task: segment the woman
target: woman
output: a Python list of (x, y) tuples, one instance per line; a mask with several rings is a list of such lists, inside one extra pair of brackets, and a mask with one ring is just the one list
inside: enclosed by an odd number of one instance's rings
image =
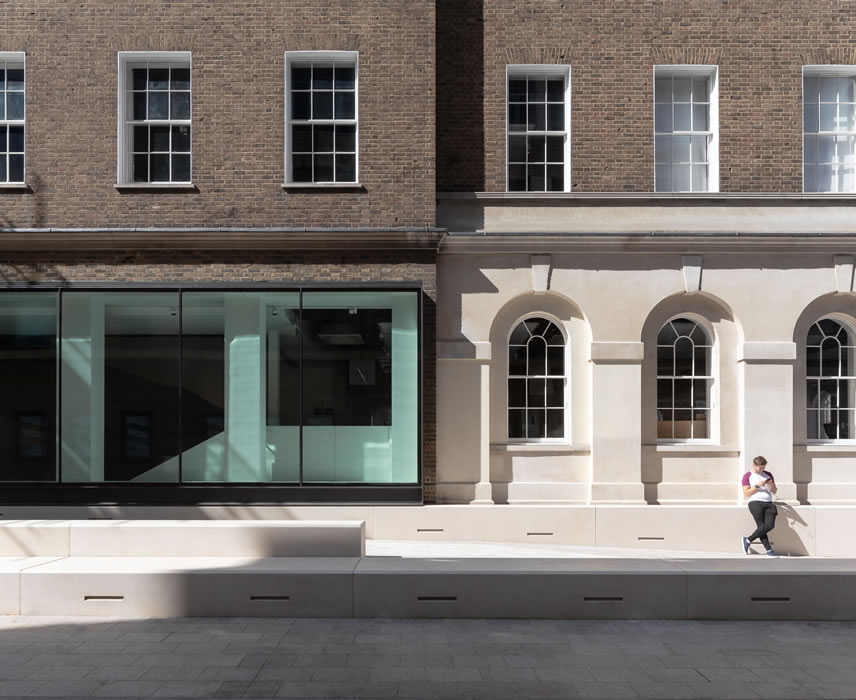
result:
[(750, 545), (754, 540), (759, 539), (765, 548), (767, 556), (776, 557), (777, 555), (770, 545), (767, 534), (774, 528), (777, 515), (777, 508), (772, 502), (773, 495), (778, 491), (772, 473), (765, 470), (768, 461), (762, 456), (758, 456), (753, 459), (752, 468), (743, 478), (743, 487), (744, 495), (748, 500), (748, 506), (757, 526), (755, 531), (747, 537), (742, 537), (741, 542), (745, 554), (749, 554)]

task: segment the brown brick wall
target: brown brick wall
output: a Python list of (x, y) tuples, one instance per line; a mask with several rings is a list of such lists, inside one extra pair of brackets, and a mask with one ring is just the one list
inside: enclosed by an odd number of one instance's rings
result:
[[(808, 64), (856, 64), (856, 6), (846, 1), (735, 2), (731, 0), (594, 0), (583, 3), (554, 0), (464, 0), (469, 21), (453, 26), (456, 0), (438, 0), (438, 32), (451, 26), (456, 33), (456, 56), (438, 55), (438, 142), (446, 147), (438, 152), (439, 191), (505, 191), (505, 64), (544, 55), (550, 63), (567, 63), (571, 65), (572, 139), (572, 192), (616, 191), (653, 192), (653, 66), (658, 63), (705, 63), (713, 60), (719, 67), (720, 151), (720, 190), (724, 192), (802, 192), (802, 158), (801, 67)], [(455, 73), (469, 62), (483, 70), (484, 114), (473, 108), (471, 87)]]
[(153, 252), (123, 251), (79, 254), (14, 252), (4, 254), (0, 263), (0, 284), (18, 286), (36, 283), (55, 283), (61, 286), (111, 282), (132, 284), (161, 283), (189, 284), (200, 283), (215, 285), (219, 282), (255, 284), (259, 283), (286, 284), (309, 282), (336, 284), (394, 282), (422, 282), (423, 288), (423, 478), (425, 502), (436, 502), (436, 284), (435, 256), (433, 252), (363, 253), (346, 255), (290, 254), (283, 252), (265, 252), (227, 253), (187, 251)]
[[(137, 0), (133, 2), (36, 0), (1, 4), (0, 51), (27, 51), (27, 178), (33, 193), (0, 192), (0, 225), (10, 227), (202, 226), (421, 227), (434, 225), (434, 3), (427, 0), (302, 0), (251, 2)], [(116, 190), (117, 52), (121, 50), (183, 50), (192, 52), (193, 110), (193, 180), (199, 192), (120, 192)], [(365, 191), (283, 191), (284, 54), (286, 50), (359, 49), (360, 178)]]

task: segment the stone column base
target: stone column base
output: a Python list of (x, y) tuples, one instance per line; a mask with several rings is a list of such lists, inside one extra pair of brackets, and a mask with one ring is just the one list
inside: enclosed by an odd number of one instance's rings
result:
[(616, 503), (624, 505), (637, 505), (646, 503), (644, 492), (644, 485), (640, 482), (596, 482), (591, 484), (591, 501), (593, 504), (610, 503)]

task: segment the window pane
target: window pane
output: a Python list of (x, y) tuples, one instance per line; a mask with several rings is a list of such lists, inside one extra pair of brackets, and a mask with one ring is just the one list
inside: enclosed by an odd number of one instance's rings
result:
[(690, 172), (690, 166), (688, 165), (672, 165), (672, 191), (677, 192), (686, 192), (691, 191)]
[(335, 119), (353, 119), (355, 115), (355, 94), (352, 92), (337, 92), (335, 95)]
[(191, 178), (190, 168), (191, 158), (189, 154), (174, 154), (172, 157), (172, 181), (177, 182), (190, 182)]
[(545, 167), (542, 165), (529, 165), (527, 168), (527, 175), (528, 177), (527, 186), (528, 191), (537, 192), (541, 192), (545, 191)]
[(309, 90), (311, 87), (311, 66), (292, 65), (291, 72), (291, 84), (290, 86), (292, 90)]
[(6, 71), (6, 77), (7, 81), (6, 86), (7, 90), (17, 90), (24, 91), (24, 70), (21, 68), (13, 68), (9, 67)]
[(24, 151), (24, 126), (9, 126), (8, 131), (8, 148), (9, 152), (16, 152), (20, 153)]
[(292, 179), (296, 182), (312, 182), (312, 158), (311, 154), (296, 154), (292, 156)]
[(146, 92), (138, 92), (133, 94), (133, 119), (139, 121), (145, 120), (147, 118), (146, 99)]
[(682, 338), (675, 342), (675, 376), (693, 376), (693, 355), (694, 347), (692, 342), (687, 338)]
[(133, 129), (133, 150), (136, 152), (148, 152), (148, 126), (135, 126)]
[(526, 79), (510, 79), (508, 85), (508, 96), (509, 102), (525, 102), (527, 97)]
[(521, 439), (526, 437), (526, 411), (521, 409), (522, 410), (509, 410), (508, 435), (509, 438), (514, 438)]
[(564, 379), (548, 379), (546, 386), (546, 403), (548, 407), (564, 407)]
[(527, 374), (526, 356), (526, 346), (511, 346), (509, 349), (509, 375), (524, 376)]
[(819, 376), (820, 366), (820, 351), (818, 347), (810, 345), (806, 347), (806, 375), (809, 377), (815, 377)]
[(308, 152), (312, 152), (312, 126), (307, 124), (296, 124), (292, 126), (292, 153)]
[(708, 105), (704, 104), (705, 105), (693, 105), (693, 131), (707, 131), (709, 127), (708, 118)]
[(356, 127), (349, 125), (337, 125), (335, 128), (335, 137), (336, 141), (335, 146), (337, 152), (356, 152)]
[(190, 72), (189, 68), (179, 68), (173, 67), (171, 70), (171, 90), (190, 90)]
[(512, 131), (525, 131), (527, 122), (526, 113), (526, 105), (520, 104), (512, 104), (508, 106), (509, 124), (509, 129)]
[(694, 354), (694, 372), (695, 376), (710, 376), (710, 350), (709, 348), (696, 345), (693, 350)]
[(0, 481), (57, 481), (56, 449), (57, 355), (57, 304), (55, 292), (21, 293), (6, 291), (0, 298), (0, 379), (6, 391), (6, 399), (0, 407), (0, 432), (3, 436), (4, 453), (0, 466)]
[(24, 178), (24, 155), (9, 155), (9, 182), (23, 182)]
[(804, 168), (804, 190), (807, 192), (814, 192), (818, 191), (817, 172), (817, 167), (813, 165), (806, 165)]
[(541, 136), (530, 136), (528, 139), (528, 162), (533, 163), (543, 163), (545, 160), (545, 137)]
[(673, 380), (671, 379), (657, 379), (657, 407), (673, 408), (672, 386)]
[(559, 136), (551, 136), (546, 139), (547, 154), (546, 158), (547, 162), (558, 163), (564, 163), (564, 138)]
[[(68, 292), (63, 295), (61, 371), (62, 481), (79, 483), (107, 481), (177, 482), (178, 477), (179, 427), (179, 382), (178, 293)], [(98, 376), (97, 384), (88, 378)]]
[(520, 323), (515, 328), (510, 337), (509, 344), (514, 345), (525, 345), (530, 337), (530, 334), (525, 323)]
[(672, 346), (661, 346), (657, 348), (657, 374), (661, 376), (674, 376), (674, 350)]
[(692, 163), (707, 163), (708, 136), (692, 136), (691, 139)]
[(335, 89), (338, 90), (355, 88), (355, 66), (335, 66)]
[(546, 190), (553, 192), (560, 192), (564, 191), (564, 165), (547, 165), (546, 169), (547, 173), (547, 177)]
[(673, 131), (672, 112), (672, 103), (667, 103), (665, 104), (659, 104), (655, 105), (655, 130), (658, 132), (668, 133)]
[(693, 411), (692, 430), (692, 439), (705, 439), (709, 437), (709, 411)]
[(546, 127), (546, 120), (545, 105), (541, 104), (528, 104), (528, 129), (531, 131), (543, 131)]
[(672, 191), (671, 182), (671, 165), (657, 165), (655, 171), (655, 188), (657, 192), (668, 192)]
[(842, 77), (838, 78), (838, 94), (840, 102), (853, 102), (856, 97), (856, 84), (855, 86), (856, 79), (853, 77), (847, 76), (849, 77)]
[(856, 127), (856, 121), (854, 121), (854, 109), (856, 105), (852, 104), (840, 104), (839, 109), (838, 122), (837, 126), (839, 131), (853, 131)]
[(526, 191), (526, 165), (510, 165), (508, 169), (508, 187), (509, 191)]
[(509, 162), (526, 162), (527, 148), (527, 137), (523, 136), (510, 136), (508, 142), (508, 156)]
[(803, 115), (804, 121), (804, 131), (807, 133), (817, 133), (819, 125), (819, 111), (818, 104), (812, 103), (808, 103), (804, 105)]
[(691, 104), (676, 104), (674, 106), (674, 131), (690, 131), (692, 127), (691, 122)]
[(538, 336), (545, 337), (548, 331), (553, 324), (549, 320), (542, 318), (536, 317), (525, 320), (524, 323), (529, 330), (532, 336)]
[(509, 407), (526, 407), (526, 394), (525, 379), (509, 379), (508, 386), (508, 402)]
[(147, 68), (132, 68), (132, 84), (133, 90), (145, 90), (147, 86)]
[(562, 346), (554, 346), (550, 345), (547, 350), (548, 356), (548, 374), (554, 376), (560, 376), (564, 375), (564, 364), (565, 348)]
[(148, 119), (167, 119), (169, 115), (168, 104), (168, 97), (169, 93), (165, 92), (149, 92), (148, 95), (149, 104)]
[(655, 138), (655, 163), (672, 163), (672, 151), (671, 146), (672, 136), (668, 135), (657, 135)]
[(547, 433), (546, 437), (557, 439), (564, 437), (564, 410), (547, 410)]
[(831, 192), (835, 191), (835, 182), (833, 178), (834, 172), (832, 166), (828, 165), (819, 165), (817, 168), (817, 191), (822, 192)]
[(148, 155), (135, 155), (133, 159), (133, 176), (134, 182), (149, 182), (148, 171)]
[(674, 406), (677, 408), (690, 408), (692, 405), (691, 397), (692, 385), (692, 380), (686, 379), (674, 379)]
[(544, 410), (533, 410), (531, 409), (527, 411), (527, 438), (542, 438), (546, 437), (545, 412)]
[(549, 102), (564, 102), (565, 97), (564, 92), (565, 94), (564, 79), (562, 78), (553, 78), (547, 80), (547, 98)]
[(19, 120), (24, 119), (24, 93), (7, 93), (6, 98), (7, 118), (10, 119)]
[(673, 78), (674, 102), (690, 102), (692, 97), (691, 93), (692, 85), (692, 79), (689, 77), (677, 76)]
[(333, 155), (331, 154), (314, 155), (314, 182), (331, 182), (334, 180)]
[(707, 408), (710, 406), (709, 395), (710, 380), (702, 379), (702, 380), (693, 380), (693, 408)]
[(671, 103), (672, 99), (672, 82), (671, 77), (659, 77), (655, 79), (655, 102), (660, 103)]
[(528, 100), (531, 102), (546, 102), (546, 79), (530, 79), (528, 81)]
[(837, 104), (822, 104), (820, 106), (820, 131), (835, 131), (837, 126)]
[(332, 152), (334, 149), (334, 129), (333, 125), (317, 125), (313, 127), (313, 149), (316, 153), (321, 152)]
[(172, 128), (172, 150), (178, 152), (188, 152), (191, 150), (190, 145), (190, 126), (176, 126)]
[(5, 104), (5, 94), (0, 90), (0, 119), (6, 119)]
[(333, 119), (333, 92), (312, 92), (313, 108), (312, 119)]
[(175, 92), (171, 94), (171, 119), (190, 119), (190, 92)]
[(150, 157), (151, 177), (151, 182), (168, 182), (170, 178), (170, 158), (168, 154), (155, 154)]
[(532, 338), (528, 344), (528, 375), (542, 376), (546, 374), (546, 344), (542, 338)]
[(356, 179), (356, 159), (355, 155), (349, 154), (342, 154), (340, 153), (335, 156), (336, 164), (336, 182), (354, 182)]
[(150, 130), (151, 146), (151, 151), (166, 152), (170, 150), (170, 139), (169, 137), (170, 127), (166, 126), (152, 126)]
[(853, 192), (856, 182), (854, 179), (854, 168), (851, 166), (847, 167), (841, 166), (838, 173), (838, 192)]
[(813, 135), (806, 135), (804, 138), (804, 161), (807, 163), (817, 163), (817, 137)]
[(543, 333), (543, 335), (548, 344), (554, 346), (564, 346), (564, 338), (558, 327), (553, 323), (549, 323), (548, 327)]
[(313, 90), (331, 90), (333, 87), (333, 66), (322, 66), (315, 64), (317, 65), (313, 65)]
[(708, 165), (692, 165), (692, 191), (697, 192), (704, 192), (708, 191)]
[(310, 97), (311, 93), (305, 92), (294, 92), (292, 95), (291, 105), (292, 119), (301, 120), (307, 120), (311, 118), (311, 108)]
[(708, 85), (709, 79), (705, 77), (697, 77), (693, 79), (693, 102), (707, 102), (709, 98), (709, 89)]
[(550, 104), (548, 107), (548, 116), (547, 129), (551, 131), (560, 131), (564, 130), (564, 104)]
[(820, 102), (835, 102), (837, 99), (837, 79), (833, 77), (819, 77), (820, 97)]
[(169, 68), (149, 68), (148, 83), (148, 90), (167, 90), (169, 86)]
[(806, 102), (818, 102), (819, 96), (819, 82), (817, 77), (813, 76), (806, 76), (804, 79), (804, 98)]

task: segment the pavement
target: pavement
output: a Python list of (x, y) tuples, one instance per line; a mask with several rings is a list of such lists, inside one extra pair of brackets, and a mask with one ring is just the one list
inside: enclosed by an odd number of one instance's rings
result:
[[(139, 620), (81, 617), (0, 617), (0, 697), (400, 698), (856, 698), (856, 622), (598, 621), (192, 618)], [(369, 556), (451, 557), (456, 556), (514, 557), (589, 556), (724, 558), (723, 554), (485, 543), (367, 542)]]

